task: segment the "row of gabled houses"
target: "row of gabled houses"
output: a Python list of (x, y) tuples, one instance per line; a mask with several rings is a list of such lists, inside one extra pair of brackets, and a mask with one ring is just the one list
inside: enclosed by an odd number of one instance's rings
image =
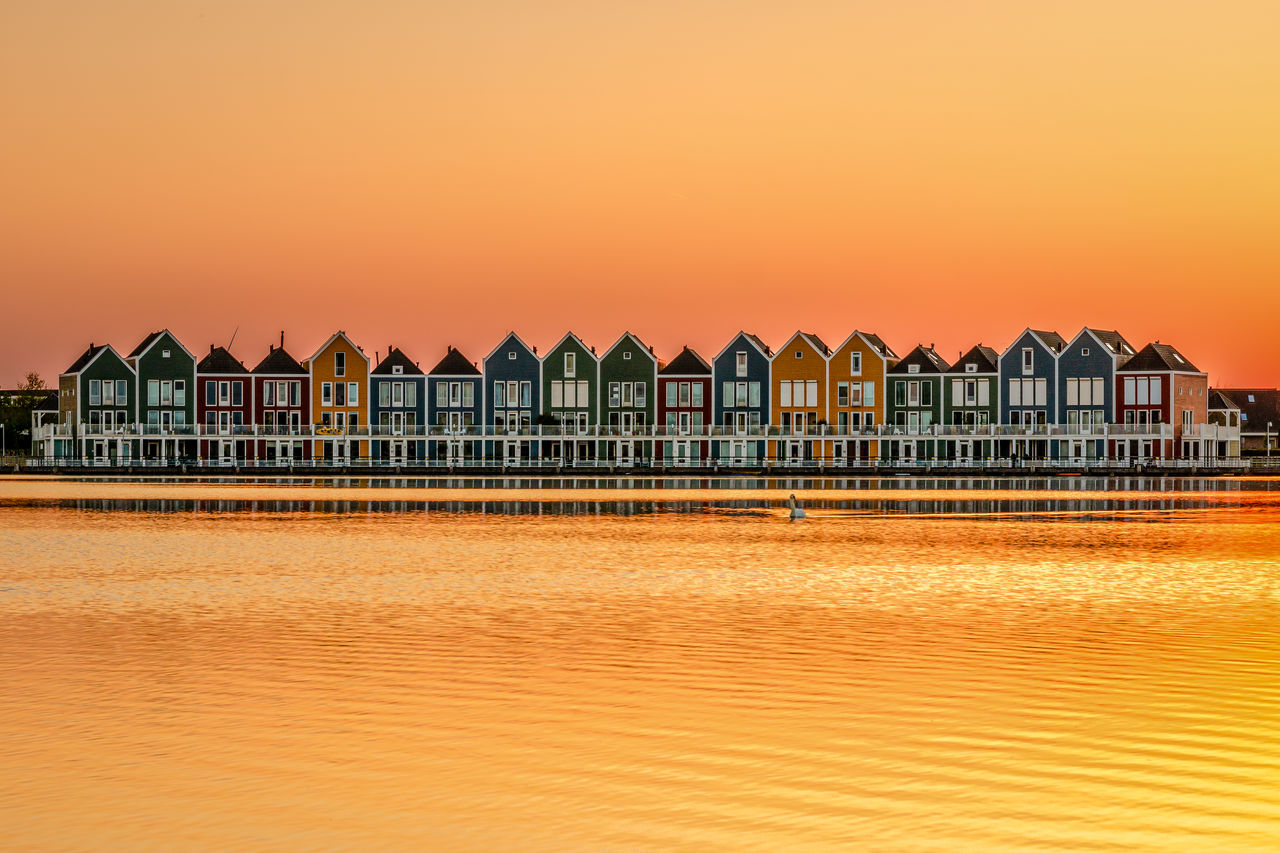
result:
[(120, 462), (138, 459), (261, 463), (374, 460), (400, 464), (569, 464), (866, 464), (876, 461), (1031, 459), (1092, 461), (1213, 460), (1239, 456), (1240, 410), (1228, 396), (1208, 388), (1208, 377), (1172, 345), (1155, 342), (1137, 350), (1117, 332), (1085, 328), (1069, 341), (1057, 333), (1025, 329), (1002, 353), (979, 343), (950, 363), (931, 345), (918, 345), (901, 357), (876, 334), (856, 331), (834, 349), (813, 333), (797, 332), (776, 350), (749, 333), (739, 332), (710, 360), (687, 347), (665, 363), (635, 335), (627, 332), (601, 354), (570, 332), (543, 355), (511, 332), (479, 362), (450, 346), (429, 371), (395, 345), (370, 355), (340, 330), (302, 361), (287, 351), (283, 335), (251, 369), (221, 346), (195, 355), (168, 330), (152, 332), (125, 356), (110, 345), (91, 344), (60, 377), (57, 393), (36, 416), (33, 445), (38, 456)]

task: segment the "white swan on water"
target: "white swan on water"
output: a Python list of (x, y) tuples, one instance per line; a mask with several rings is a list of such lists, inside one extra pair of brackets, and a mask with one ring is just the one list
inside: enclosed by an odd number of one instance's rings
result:
[(806, 517), (804, 509), (799, 504), (793, 492), (789, 497), (788, 501), (790, 509), (790, 520), (801, 519)]

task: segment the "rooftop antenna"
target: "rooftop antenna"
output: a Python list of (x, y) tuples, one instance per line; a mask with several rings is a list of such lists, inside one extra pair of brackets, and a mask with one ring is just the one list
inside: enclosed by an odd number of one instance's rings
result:
[(229, 352), (236, 336), (238, 333), (238, 325), (237, 325), (226, 348), (228, 352)]

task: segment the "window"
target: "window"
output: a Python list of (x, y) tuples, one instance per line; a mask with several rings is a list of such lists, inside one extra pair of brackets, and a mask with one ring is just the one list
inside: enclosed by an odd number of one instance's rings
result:
[(550, 388), (551, 406), (555, 408), (563, 407), (563, 389), (564, 383), (560, 381), (553, 381)]
[(574, 378), (576, 375), (576, 353), (568, 352), (564, 354), (564, 374), (566, 378)]
[(475, 397), (476, 383), (468, 381), (461, 384), (461, 406), (470, 408), (475, 406)]
[(405, 383), (405, 403), (406, 407), (417, 407), (417, 382), (411, 381)]
[[(243, 381), (233, 381), (231, 391), (231, 404), (234, 406), (243, 406)], [(182, 382), (179, 382), (175, 384), (175, 405), (180, 406), (184, 404), (183, 400), (179, 399), (179, 393)]]
[(690, 383), (686, 382), (682, 382), (677, 386), (679, 387), (678, 396), (680, 406), (690, 406)]
[(1024, 347), (1021, 352), (1022, 354), (1022, 372), (1024, 375), (1033, 373), (1033, 349), (1029, 347)]
[[(290, 392), (289, 397), (289, 405), (294, 406), (301, 406), (301, 381), (294, 381), (289, 383)], [(281, 390), (279, 404), (283, 404), (283, 393)], [(282, 383), (281, 389), (284, 387)]]
[(977, 364), (965, 364), (965, 373), (977, 373)]
[(673, 407), (677, 405), (677, 383), (673, 382), (667, 382), (665, 386), (665, 405), (668, 407)]
[(876, 395), (874, 382), (863, 382), (863, 400), (862, 405), (870, 407), (875, 405)]
[(327, 382), (323, 382), (321, 388), (321, 402), (323, 406), (331, 406), (333, 402), (333, 395), (332, 391), (333, 387), (333, 383)]
[(568, 408), (576, 408), (578, 404), (577, 401), (577, 383), (567, 381), (563, 383), (564, 385), (564, 390), (563, 405)]
[(345, 367), (346, 363), (345, 352), (334, 352), (334, 373), (335, 377), (345, 377)]
[(1124, 405), (1132, 405), (1136, 404), (1136, 380), (1130, 376), (1123, 379), (1124, 391)]
[(908, 374), (919, 374), (919, 365), (915, 364), (910, 364), (912, 365), (908, 365)]
[(612, 381), (609, 385), (608, 396), (608, 405), (615, 408), (621, 406), (621, 383)]
[(817, 380), (807, 380), (805, 384), (806, 388), (806, 405), (812, 407), (817, 405)]
[(578, 407), (586, 407), (590, 405), (589, 401), (588, 382), (585, 380), (579, 380), (577, 384)]
[(405, 383), (400, 382), (391, 383), (392, 389), (391, 401), (393, 406), (404, 406), (404, 391)]
[(117, 404), (126, 404), (128, 395), (127, 390), (128, 384), (126, 380), (115, 380), (115, 396)]
[(801, 359), (803, 356), (802, 351), (798, 350), (797, 349), (794, 353), (794, 357), (797, 359)]
[(1152, 405), (1159, 405), (1162, 401), (1162, 390), (1161, 380), (1157, 377), (1153, 377), (1149, 379), (1150, 385), (1150, 401)]
[(932, 388), (933, 386), (931, 382), (921, 382), (921, 396), (920, 401), (922, 406), (932, 406)]
[(390, 387), (391, 383), (387, 381), (380, 381), (378, 384), (378, 405), (383, 407), (390, 406)]
[(172, 382), (169, 380), (161, 380), (161, 405), (172, 405)]
[(849, 395), (849, 401), (848, 405), (855, 406), (859, 406), (863, 405), (862, 398), (862, 383), (855, 383), (850, 384)]
[(101, 405), (101, 392), (102, 380), (89, 380), (89, 401), (90, 405)]
[(148, 380), (147, 385), (147, 406), (158, 406), (160, 403), (160, 385), (159, 380)]
[(1047, 379), (1040, 378), (1034, 380), (1035, 384), (1035, 406), (1047, 406)]
[(749, 386), (756, 383), (739, 382), (735, 384), (735, 404), (739, 407), (743, 407), (748, 405), (749, 395)]
[(895, 382), (895, 406), (905, 406), (907, 402), (907, 383), (900, 380)]
[(527, 408), (531, 406), (531, 381), (522, 381), (520, 384), (520, 406)]
[(403, 365), (394, 365), (392, 368), (392, 375), (403, 375)]
[(494, 398), (493, 405), (497, 408), (503, 408), (507, 405), (506, 400), (506, 382), (494, 381)]
[(167, 359), (171, 357), (171, 351), (167, 349), (162, 350), (162, 358)]
[(225, 406), (229, 404), (230, 396), (230, 383), (227, 381), (222, 381), (218, 383), (218, 397), (219, 405)]
[(748, 389), (748, 400), (747, 405), (758, 408), (761, 404), (761, 389), (762, 385), (759, 381), (747, 383)]
[(641, 408), (647, 406), (647, 383), (642, 381), (635, 383), (634, 390), (634, 405)]
[(851, 366), (850, 368), (852, 376), (860, 376), (862, 368), (862, 353), (857, 351), (851, 353)]
[(213, 381), (205, 381), (205, 387), (206, 391), (205, 398), (205, 402), (206, 406), (212, 406), (216, 405), (216, 389), (217, 383)]
[(735, 395), (734, 393), (735, 383), (728, 381), (722, 382), (722, 408), (729, 408), (735, 406)]
[(205, 418), (205, 426), (207, 430), (211, 431), (216, 428), (217, 413), (213, 411), (206, 411)]
[(1022, 399), (1021, 390), (1022, 384), (1020, 379), (1010, 379), (1009, 383), (1008, 402), (1010, 406), (1016, 407), (1022, 405)]
[(916, 381), (907, 382), (907, 403), (911, 406), (918, 406), (920, 403), (920, 393), (919, 389), (920, 383)]
[(691, 405), (697, 407), (703, 406), (704, 395), (702, 382), (693, 382), (691, 385)]
[(1079, 395), (1078, 390), (1079, 380), (1074, 378), (1068, 378), (1066, 381), (1066, 404), (1069, 406), (1074, 406), (1078, 404), (1079, 400)]
[(965, 404), (971, 406), (977, 404), (977, 390), (978, 384), (976, 380), (965, 380)]
[(1088, 357), (1090, 354), (1090, 348), (1084, 346), (1081, 350), (1082, 357)]
[(508, 351), (507, 356), (509, 360), (517, 360), (517, 353), (514, 351)]
[(850, 405), (849, 400), (849, 383), (840, 381), (837, 385), (837, 405), (841, 407), (846, 407)]
[(630, 360), (632, 355), (630, 351), (624, 351), (623, 356), (623, 360)]
[(782, 381), (780, 385), (780, 390), (779, 405), (783, 407), (790, 407), (792, 404), (792, 383), (789, 381)]
[(346, 383), (339, 382), (334, 384), (334, 405), (339, 407), (347, 405), (346, 394)]
[(738, 351), (735, 353), (736, 361), (736, 376), (740, 378), (746, 377), (748, 373), (748, 362), (747, 357), (748, 355), (746, 351)]
[(114, 382), (110, 380), (105, 380), (102, 385), (102, 403), (105, 405), (115, 405), (114, 392)]

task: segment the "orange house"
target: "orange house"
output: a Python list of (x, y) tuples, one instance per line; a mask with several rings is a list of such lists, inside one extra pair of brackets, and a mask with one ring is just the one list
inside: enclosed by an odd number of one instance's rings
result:
[(339, 331), (334, 334), (316, 353), (304, 362), (310, 376), (312, 398), (311, 403), (313, 428), (318, 437), (313, 446), (313, 458), (338, 461), (368, 458), (369, 451), (368, 432), (369, 420), (368, 415), (369, 361), (361, 349), (346, 336), (345, 332)]
[(775, 354), (771, 362), (771, 423), (776, 437), (770, 443), (769, 453), (776, 459), (795, 464), (815, 463), (827, 455), (821, 435), (827, 419), (827, 358), (831, 350), (816, 334), (796, 332)]
[(879, 443), (874, 437), (885, 419), (886, 403), (884, 388), (886, 372), (900, 360), (894, 351), (875, 334), (855, 331), (833, 351), (828, 359), (829, 404), (827, 418), (835, 437), (832, 442), (831, 455), (838, 463), (871, 460), (879, 457)]

